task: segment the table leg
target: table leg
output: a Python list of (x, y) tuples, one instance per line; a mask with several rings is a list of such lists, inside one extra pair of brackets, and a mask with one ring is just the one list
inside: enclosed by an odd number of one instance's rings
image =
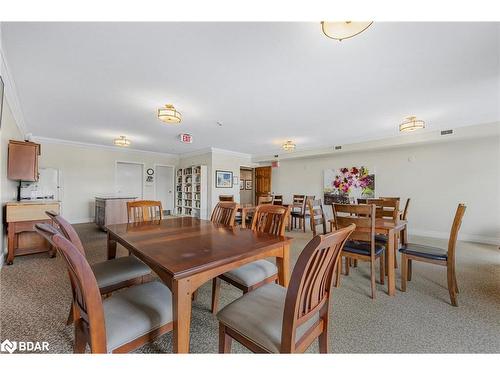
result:
[(279, 284), (285, 287), (288, 287), (289, 280), (290, 274), (290, 268), (289, 255), (290, 245), (286, 244), (287, 245), (283, 245), (283, 249), (282, 256), (276, 258), (276, 261), (278, 269), (278, 274)]
[(174, 353), (189, 353), (190, 333), (191, 310), (192, 306), (192, 300), (189, 282), (189, 279), (172, 280), (172, 282), (173, 312), (173, 349)]
[(241, 212), (242, 218), (241, 228), (246, 228), (246, 215), (247, 213), (245, 208), (242, 208)]
[(393, 296), (395, 295), (395, 278), (394, 255), (394, 251), (397, 239), (394, 230), (390, 230), (387, 235), (388, 237), (388, 242), (387, 240), (388, 248), (386, 249), (387, 265), (388, 289), (388, 295)]
[(116, 242), (109, 231), (108, 230), (107, 237), (107, 241), (108, 239), (107, 246), (107, 258), (108, 260), (117, 258), (116, 257), (117, 244)]
[(13, 264), (15, 248), (15, 244), (16, 236), (14, 226), (13, 224), (9, 223), (8, 226), (7, 230), (8, 234), (8, 247), (7, 262), (6, 260), (7, 265), (11, 265)]

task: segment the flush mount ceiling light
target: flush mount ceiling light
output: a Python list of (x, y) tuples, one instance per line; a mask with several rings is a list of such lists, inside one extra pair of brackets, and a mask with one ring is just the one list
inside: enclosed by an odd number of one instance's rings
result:
[(283, 150), (288, 151), (294, 151), (296, 146), (291, 140), (287, 140), (282, 146)]
[(119, 138), (115, 139), (114, 140), (114, 144), (117, 146), (124, 147), (128, 147), (131, 143), (132, 142), (125, 137), (127, 136), (120, 136)]
[(181, 113), (177, 111), (173, 105), (171, 104), (167, 104), (163, 107), (158, 109), (158, 118), (162, 121), (168, 123), (180, 123), (181, 121)]
[(322, 21), (321, 24), (323, 33), (328, 37), (339, 41), (353, 37), (361, 33), (367, 29), (374, 21), (364, 22), (354, 22), (350, 21), (336, 22), (332, 22)]
[(416, 116), (408, 116), (399, 126), (399, 131), (402, 132), (411, 132), (416, 130), (425, 128), (425, 123), (423, 120), (419, 120)]

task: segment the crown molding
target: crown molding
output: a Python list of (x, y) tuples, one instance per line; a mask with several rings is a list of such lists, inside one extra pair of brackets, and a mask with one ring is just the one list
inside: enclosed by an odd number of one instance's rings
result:
[(94, 148), (105, 149), (111, 151), (119, 152), (142, 153), (159, 155), (165, 157), (169, 157), (179, 159), (179, 155), (175, 154), (144, 150), (125, 147), (114, 146), (97, 144), (82, 142), (72, 141), (54, 138), (37, 136), (33, 136), (32, 140), (42, 143), (46, 143), (66, 145), (81, 147), (86, 148)]
[[(23, 137), (28, 133), (26, 125), (18, 96), (16, 87), (11, 75), (8, 63), (3, 48), (2, 43), (0, 43), (0, 73), (2, 77), (4, 84), (4, 95), (13, 116), (16, 124)], [(0, 22), (0, 39), (1, 37), (1, 24)]]

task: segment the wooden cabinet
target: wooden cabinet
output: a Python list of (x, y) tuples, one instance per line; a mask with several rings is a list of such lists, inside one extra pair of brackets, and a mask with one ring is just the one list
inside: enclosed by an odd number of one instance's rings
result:
[(10, 140), (8, 147), (8, 170), (7, 177), (12, 180), (33, 181), (38, 181), (38, 158), (40, 154), (40, 145), (32, 142)]
[(127, 212), (127, 202), (134, 201), (137, 197), (95, 197), (95, 222), (102, 230), (106, 230), (106, 226), (113, 224), (127, 223), (128, 219)]

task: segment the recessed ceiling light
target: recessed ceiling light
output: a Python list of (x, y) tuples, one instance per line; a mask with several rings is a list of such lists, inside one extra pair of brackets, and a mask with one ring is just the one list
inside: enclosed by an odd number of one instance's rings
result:
[(402, 132), (411, 132), (416, 130), (425, 128), (425, 123), (423, 120), (419, 120), (416, 116), (408, 116), (399, 126), (399, 131)]
[(128, 147), (131, 143), (131, 141), (124, 136), (120, 136), (119, 138), (115, 139), (114, 140), (114, 144), (117, 146), (124, 147)]
[(367, 29), (374, 21), (362, 22), (354, 22), (350, 21), (336, 22), (328, 22), (324, 21), (321, 22), (322, 28), (323, 33), (328, 37), (339, 41), (353, 37), (361, 33)]
[(180, 123), (181, 121), (181, 113), (177, 111), (175, 107), (171, 104), (167, 104), (163, 107), (158, 109), (158, 118), (162, 121), (168, 123)]

